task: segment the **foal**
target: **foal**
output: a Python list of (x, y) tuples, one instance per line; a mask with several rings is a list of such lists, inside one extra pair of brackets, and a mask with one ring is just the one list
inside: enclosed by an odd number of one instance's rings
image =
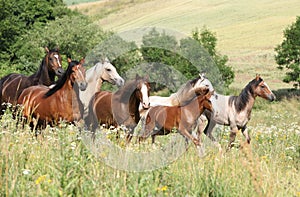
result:
[[(142, 134), (139, 138), (139, 142), (148, 138), (150, 134), (152, 138), (152, 143), (154, 143), (156, 135), (164, 135), (168, 134), (175, 128), (185, 137), (193, 141), (196, 146), (200, 146), (200, 140), (192, 136), (191, 133), (194, 128), (197, 124), (198, 119), (205, 109), (211, 111), (213, 110), (212, 105), (210, 101), (211, 93), (208, 88), (200, 88), (194, 91), (198, 96), (193, 100), (189, 103), (184, 106), (157, 106), (150, 108), (146, 116), (145, 123)], [(160, 130), (154, 130), (156, 126)]]

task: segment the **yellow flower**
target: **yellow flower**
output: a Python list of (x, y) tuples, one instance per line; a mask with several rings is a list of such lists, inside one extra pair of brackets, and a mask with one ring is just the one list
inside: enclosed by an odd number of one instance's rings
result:
[(168, 187), (169, 186), (164, 186), (160, 188), (157, 188), (157, 190), (162, 191), (167, 191)]
[(38, 177), (35, 182), (37, 185), (40, 184), (40, 183), (45, 181), (46, 179), (46, 175), (41, 175), (43, 176)]

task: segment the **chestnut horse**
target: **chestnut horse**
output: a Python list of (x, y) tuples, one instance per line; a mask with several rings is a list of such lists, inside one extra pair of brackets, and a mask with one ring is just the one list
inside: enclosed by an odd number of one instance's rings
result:
[(204, 111), (206, 109), (210, 111), (214, 110), (210, 101), (211, 93), (207, 87), (203, 87), (195, 90), (195, 92), (198, 96), (193, 100), (187, 104), (183, 106), (159, 106), (151, 107), (148, 112), (146, 116), (145, 123), (143, 126), (143, 133), (139, 137), (139, 141), (145, 140), (147, 138), (151, 135), (152, 139), (152, 143), (154, 143), (156, 135), (165, 135), (171, 133), (173, 129), (177, 129), (179, 133), (187, 139), (190, 139), (198, 148), (200, 145), (200, 138), (196, 138), (192, 136), (191, 132), (197, 125), (197, 121), (200, 116)]
[(78, 92), (78, 88), (82, 91), (86, 90), (87, 84), (85, 77), (85, 68), (83, 67), (84, 59), (80, 60), (80, 62), (76, 61), (72, 61), (69, 57), (68, 62), (69, 64), (67, 69), (63, 76), (57, 81), (56, 85), (52, 88), (42, 85), (32, 86), (24, 90), (21, 94), (18, 99), (18, 104), (21, 104), (23, 107), (23, 116), (28, 119), (32, 126), (33, 126), (31, 118), (36, 118), (38, 121), (38, 128), (45, 128), (48, 123), (51, 125), (57, 124), (61, 120), (68, 122), (72, 122), (80, 120), (82, 116), (80, 109), (80, 103)]
[(86, 120), (87, 125), (92, 124), (92, 132), (94, 133), (99, 123), (108, 126), (112, 125), (116, 127), (122, 124), (131, 130), (127, 136), (127, 143), (131, 140), (133, 128), (134, 128), (140, 119), (139, 108), (140, 102), (145, 109), (150, 107), (149, 99), (150, 85), (148, 81), (148, 77), (141, 77), (137, 75), (135, 80), (128, 82), (115, 93), (104, 91), (97, 92), (91, 100), (89, 107), (89, 115), (88, 120)]
[(2, 103), (10, 103), (14, 106), (17, 102), (19, 96), (25, 88), (36, 85), (40, 84), (48, 86), (54, 83), (56, 75), (60, 77), (64, 72), (61, 62), (61, 57), (59, 53), (58, 49), (49, 50), (46, 46), (46, 54), (41, 63), (38, 71), (30, 76), (26, 76), (21, 74), (12, 73), (4, 77), (0, 80), (0, 114), (2, 114), (5, 107)]
[[(258, 96), (265, 99), (273, 102), (276, 98), (264, 80), (258, 75), (253, 79), (253, 80), (249, 82), (247, 86), (242, 90), (239, 96), (226, 96), (215, 93), (210, 99), (212, 103), (214, 109), (213, 113), (206, 111), (204, 113), (208, 120), (204, 133), (218, 146), (221, 152), (221, 146), (216, 141), (212, 134), (213, 129), (216, 124), (230, 126), (231, 131), (230, 134), (230, 140), (227, 148), (232, 148), (232, 144), (235, 140), (236, 134), (240, 128), (249, 145), (251, 139), (246, 129), (246, 126), (251, 117), (251, 113), (256, 97)], [(199, 118), (199, 126), (204, 123)], [(201, 131), (198, 132), (201, 133)]]

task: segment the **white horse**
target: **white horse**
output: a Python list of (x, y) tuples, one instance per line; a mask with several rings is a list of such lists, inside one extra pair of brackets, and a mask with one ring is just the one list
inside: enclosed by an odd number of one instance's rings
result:
[[(212, 103), (213, 109), (213, 113), (206, 110), (204, 113), (207, 119), (208, 119), (208, 123), (204, 129), (204, 133), (218, 146), (220, 151), (222, 150), (220, 144), (216, 142), (215, 138), (213, 137), (212, 132), (216, 124), (230, 126), (231, 130), (230, 135), (230, 139), (229, 143), (228, 148), (231, 148), (234, 141), (237, 133), (240, 128), (247, 141), (249, 144), (251, 139), (246, 129), (246, 126), (251, 116), (251, 111), (255, 101), (255, 98), (258, 96), (270, 101), (274, 101), (276, 98), (268, 86), (258, 74), (253, 80), (249, 82), (247, 86), (242, 90), (239, 96), (229, 96), (221, 95), (215, 92), (210, 99)], [(203, 127), (203, 118), (199, 120), (199, 127), (198, 136), (200, 137), (201, 132)]]
[(92, 67), (86, 71), (86, 79), (88, 83), (88, 85), (85, 91), (79, 91), (79, 97), (84, 107), (84, 111), (83, 115), (85, 118), (88, 114), (88, 108), (90, 100), (94, 94), (100, 90), (103, 82), (107, 82), (110, 83), (119, 87), (124, 85), (124, 80), (118, 73), (115, 67), (111, 64), (107, 58), (106, 58), (102, 61), (97, 63)]
[[(204, 87), (208, 88), (210, 92), (214, 91), (213, 87), (211, 83), (208, 79), (204, 77), (204, 73), (202, 73), (196, 78), (192, 80), (190, 80), (185, 84), (180, 87), (178, 91), (172, 94), (168, 97), (156, 96), (151, 96), (149, 97), (150, 103), (150, 107), (159, 106), (179, 106), (187, 104), (197, 96), (195, 92), (198, 88), (202, 88)], [(140, 112), (141, 116), (144, 116), (147, 111), (143, 110), (142, 106), (140, 106)]]

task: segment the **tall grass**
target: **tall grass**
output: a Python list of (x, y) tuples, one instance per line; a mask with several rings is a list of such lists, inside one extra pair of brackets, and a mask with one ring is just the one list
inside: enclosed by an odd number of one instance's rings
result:
[[(239, 132), (236, 142), (237, 146), (230, 151), (220, 155), (215, 147), (209, 145), (207, 137), (203, 137), (206, 148), (206, 157), (200, 158), (194, 146), (190, 147), (184, 155), (170, 165), (151, 171), (135, 173), (123, 171), (109, 167), (95, 157), (82, 141), (78, 130), (75, 126), (62, 123), (59, 127), (53, 128), (49, 127), (43, 131), (43, 136), (36, 138), (27, 125), (23, 129), (21, 124), (17, 124), (10, 112), (5, 113), (0, 122), (0, 168), (1, 172), (0, 191), (0, 196), (127, 196), (300, 196), (300, 124), (298, 120), (300, 106), (298, 101), (292, 100), (271, 104), (262, 103), (260, 108), (254, 109), (253, 118), (249, 124), (250, 134), (253, 138), (250, 147), (244, 143), (244, 137)], [(229, 138), (228, 133), (228, 128), (219, 127), (216, 131), (222, 131), (219, 138), (222, 145), (226, 146)], [(290, 113), (282, 111), (292, 109)], [(149, 145), (149, 150), (153, 147)]]

